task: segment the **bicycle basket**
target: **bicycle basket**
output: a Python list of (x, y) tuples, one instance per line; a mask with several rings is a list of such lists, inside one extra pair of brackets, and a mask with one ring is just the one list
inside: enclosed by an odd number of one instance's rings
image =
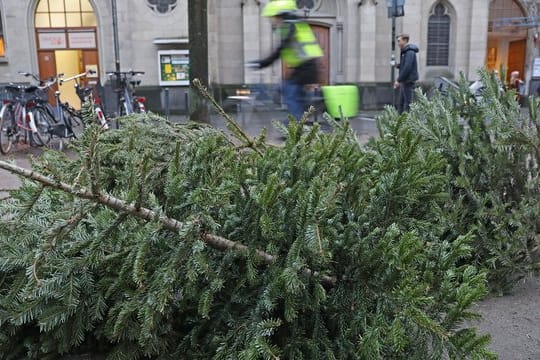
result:
[(15, 101), (21, 92), (21, 89), (19, 84), (10, 83), (10, 84), (4, 87), (4, 95), (3, 100)]

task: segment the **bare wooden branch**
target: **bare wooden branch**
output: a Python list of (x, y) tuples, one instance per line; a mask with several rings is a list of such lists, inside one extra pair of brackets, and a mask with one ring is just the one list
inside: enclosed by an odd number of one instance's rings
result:
[[(143, 207), (138, 207), (123, 200), (107, 194), (100, 193), (96, 194), (82, 188), (77, 188), (69, 184), (52, 179), (35, 171), (23, 168), (13, 164), (4, 161), (0, 161), (0, 168), (4, 169), (13, 173), (38, 182), (44, 186), (58, 189), (83, 199), (90, 200), (121, 212), (127, 213), (135, 217), (148, 221), (158, 220), (164, 228), (173, 232), (178, 232), (181, 228), (183, 224), (177, 220)], [(220, 250), (227, 250), (248, 251), (248, 247), (244, 244), (238, 243), (214, 234), (203, 233), (202, 238), (210, 247)], [(257, 256), (266, 264), (271, 265), (277, 258), (261, 250), (256, 250)], [(321, 276), (322, 283), (329, 286), (335, 285), (337, 278), (328, 276)], [(320, 276), (317, 272), (307, 269), (303, 273), (310, 276)]]
[(227, 123), (236, 133), (240, 135), (240, 140), (244, 143), (245, 147), (250, 148), (262, 156), (261, 150), (257, 148), (254, 140), (233, 120), (231, 116), (227, 114), (221, 106), (217, 102), (214, 98), (202, 84), (199, 79), (194, 79), (193, 83), (196, 87), (203, 97), (210, 101), (218, 113), (225, 119)]

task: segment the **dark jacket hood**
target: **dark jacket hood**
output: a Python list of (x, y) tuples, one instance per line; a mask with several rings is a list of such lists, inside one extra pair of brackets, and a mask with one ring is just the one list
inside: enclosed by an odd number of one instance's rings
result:
[(409, 43), (409, 44), (402, 49), (402, 52), (411, 51), (418, 53), (419, 51), (419, 49), (417, 45)]

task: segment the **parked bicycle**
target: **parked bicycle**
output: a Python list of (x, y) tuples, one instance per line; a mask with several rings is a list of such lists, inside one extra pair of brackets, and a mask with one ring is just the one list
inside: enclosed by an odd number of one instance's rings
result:
[[(145, 103), (146, 97), (135, 95), (135, 88), (140, 85), (141, 79), (135, 79), (136, 76), (144, 75), (144, 72), (130, 70), (128, 71), (110, 71), (106, 74), (111, 77), (111, 80), (115, 81), (117, 87), (115, 90), (119, 95), (117, 114), (119, 116), (128, 115), (134, 113), (146, 113), (146, 108)], [(118, 121), (117, 126), (118, 128)]]
[[(455, 81), (449, 79), (443, 76), (437, 76), (434, 80), (434, 84), (427, 94), (428, 98), (433, 97), (437, 92), (444, 96), (448, 96), (450, 91), (460, 91), (460, 85)], [(469, 82), (468, 90), (475, 101), (481, 101), (483, 98), (485, 86), (481, 79)], [(500, 81), (499, 88), (501, 93), (505, 91), (504, 87)]]
[(63, 73), (51, 77), (45, 81), (40, 79), (37, 75), (30, 73), (20, 73), (25, 76), (31, 77), (38, 82), (42, 96), (36, 99), (36, 106), (32, 109), (36, 123), (49, 123), (49, 133), (51, 138), (55, 136), (60, 138), (59, 146), (60, 150), (63, 146), (63, 139), (72, 139), (77, 137), (77, 134), (81, 132), (83, 124), (81, 114), (72, 106), (67, 102), (60, 101), (60, 91), (56, 90), (54, 94), (55, 102), (54, 106), (49, 103), (47, 93), (57, 83), (61, 83), (64, 76)]
[[(74, 81), (74, 85), (76, 93), (82, 103), (89, 103), (94, 116), (98, 124), (104, 129), (108, 129), (109, 125), (101, 106), (101, 99), (97, 94), (94, 87), (81, 87), (80, 79), (88, 75), (95, 74), (95, 71), (89, 69), (89, 71), (74, 75), (70, 77), (60, 79), (60, 84), (70, 81)], [(82, 117), (79, 111), (78, 116)]]
[[(51, 129), (51, 134), (56, 136), (62, 139), (67, 138), (67, 139), (76, 138), (79, 133), (82, 132), (83, 122), (81, 112), (77, 110), (67, 102), (63, 102), (60, 98), (60, 91), (56, 90), (54, 95), (55, 99), (54, 116), (55, 123)], [(47, 111), (48, 116), (52, 115), (51, 111)]]
[(40, 110), (41, 104), (48, 102), (44, 98), (46, 94), (46, 90), (50, 85), (50, 81), (44, 84), (40, 80), (40, 86), (34, 85), (21, 85), (11, 84), (4, 87), (9, 95), (3, 102), (0, 112), (0, 153), (7, 154), (11, 151), (13, 144), (23, 142), (35, 146), (43, 146), (48, 144), (51, 138), (51, 128), (53, 124), (47, 116), (43, 116)]

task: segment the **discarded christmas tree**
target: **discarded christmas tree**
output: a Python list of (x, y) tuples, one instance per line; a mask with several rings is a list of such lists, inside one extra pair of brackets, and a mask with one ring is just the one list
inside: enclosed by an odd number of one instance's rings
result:
[(8, 359), (30, 358), (55, 359), (61, 354), (100, 353), (111, 359), (138, 358), (177, 359), (359, 359), (492, 358), (485, 348), (488, 338), (463, 325), (463, 320), (477, 317), (469, 308), (487, 293), (485, 272), (472, 265), (476, 258), (474, 229), (464, 225), (450, 232), (458, 223), (448, 206), (455, 206), (449, 184), (449, 162), (444, 153), (426, 148), (421, 135), (410, 126), (408, 118), (390, 115), (381, 121), (382, 137), (363, 148), (346, 122), (334, 125), (335, 131), (326, 135), (315, 126), (305, 134), (301, 125), (291, 123), (284, 146), (267, 145), (263, 137), (253, 140), (230, 122), (234, 140), (219, 130), (195, 124), (175, 125), (147, 114), (126, 120), (119, 131), (104, 132), (92, 126), (83, 135), (74, 158), (50, 150), (35, 161), (32, 173), (1, 164), (30, 178), (0, 206), (0, 352)]
[[(473, 245), (474, 265), (488, 269), (488, 278), (492, 289), (501, 293), (511, 290), (518, 280), (540, 268), (539, 258), (540, 238), (540, 181), (538, 164), (540, 159), (540, 119), (538, 115), (538, 100), (531, 96), (528, 111), (520, 108), (515, 91), (505, 91), (501, 87), (501, 81), (483, 70), (479, 75), (484, 86), (481, 96), (473, 96), (469, 91), (467, 82), (463, 79), (459, 90), (453, 91), (446, 97), (439, 97), (429, 100), (419, 94), (417, 103), (406, 121), (408, 129), (420, 135), (420, 147), (427, 151), (438, 152), (447, 163), (447, 172), (449, 200), (444, 208), (448, 231), (443, 238), (450, 241), (458, 235), (469, 231), (474, 238)], [(391, 116), (387, 113), (388, 123), (392, 124)]]

